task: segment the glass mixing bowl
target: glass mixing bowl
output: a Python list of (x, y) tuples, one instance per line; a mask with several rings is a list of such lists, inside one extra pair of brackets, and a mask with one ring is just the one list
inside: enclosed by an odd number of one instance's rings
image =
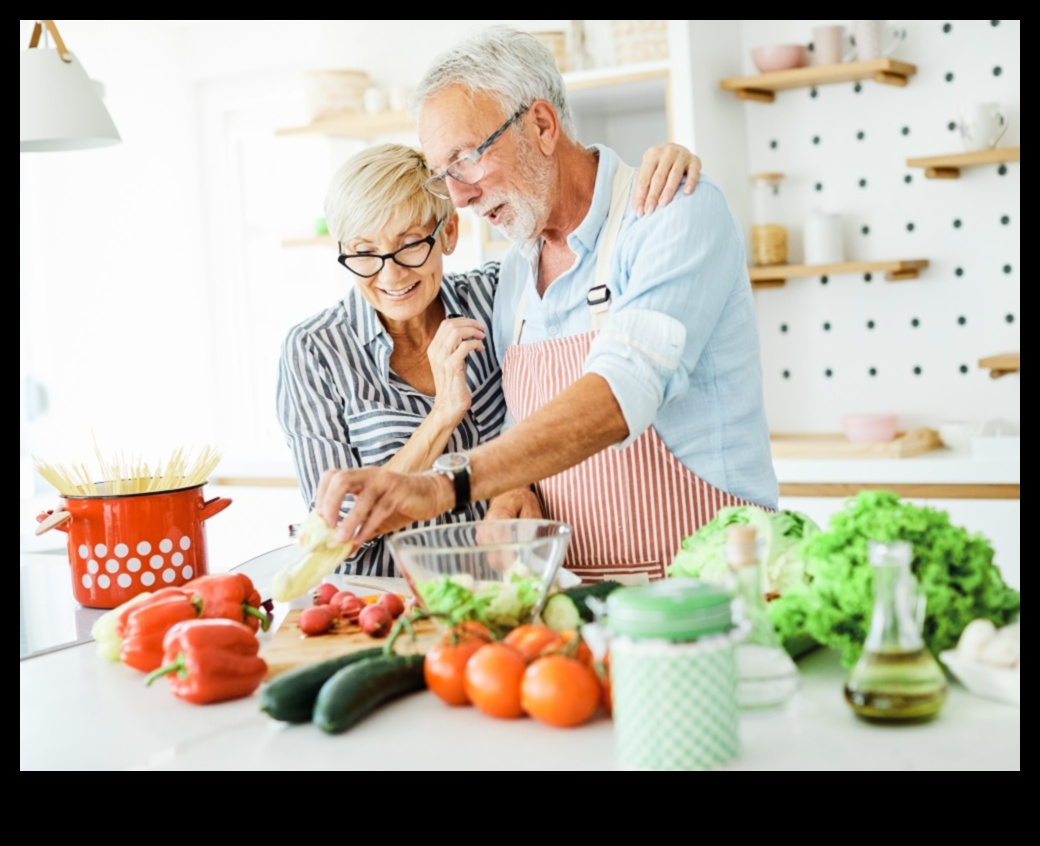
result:
[(549, 594), (554, 588), (572, 586), (581, 580), (560, 568), (572, 535), (571, 525), (563, 522), (537, 519), (515, 519), (447, 524), (398, 532), (388, 538), (389, 547), (399, 572), (405, 579), (419, 606), (430, 613), (443, 612), (446, 603), (465, 604), (467, 590), (478, 600), (489, 597), (492, 610), (500, 610), (513, 626), (538, 620)]

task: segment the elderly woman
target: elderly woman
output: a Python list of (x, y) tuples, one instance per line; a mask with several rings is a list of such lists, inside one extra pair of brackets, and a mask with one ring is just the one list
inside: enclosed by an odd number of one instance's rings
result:
[[(339, 261), (354, 284), (342, 300), (290, 329), (282, 347), (277, 390), (278, 418), (293, 455), (297, 475), (307, 507), (314, 508), (320, 480), (325, 470), (380, 465), (404, 473), (427, 470), (442, 453), (466, 451), (498, 435), (506, 413), (499, 366), (490, 334), (499, 267), (494, 261), (464, 274), (444, 274), (443, 257), (453, 252), (459, 236), (458, 216), (451, 202), (422, 188), (432, 174), (420, 152), (404, 145), (384, 144), (367, 148), (347, 161), (332, 178), (325, 202), (326, 221), (339, 246)], [(700, 167), (699, 159), (677, 145), (662, 145), (646, 152), (633, 202), (650, 212), (659, 198), (664, 205), (673, 196), (684, 173), (688, 175), (683, 190), (692, 192)], [(381, 537), (360, 547), (339, 569), (357, 575), (394, 576), (394, 565)], [(429, 523), (481, 520), (488, 503), (475, 501), (458, 514), (446, 514)]]

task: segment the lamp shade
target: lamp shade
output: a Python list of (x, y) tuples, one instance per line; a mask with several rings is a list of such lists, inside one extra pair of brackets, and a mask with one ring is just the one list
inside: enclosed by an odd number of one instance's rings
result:
[(28, 49), (20, 54), (20, 152), (71, 150), (105, 146), (119, 143), (121, 138), (95, 86), (74, 54), (64, 53), (69, 60), (64, 62), (56, 49)]

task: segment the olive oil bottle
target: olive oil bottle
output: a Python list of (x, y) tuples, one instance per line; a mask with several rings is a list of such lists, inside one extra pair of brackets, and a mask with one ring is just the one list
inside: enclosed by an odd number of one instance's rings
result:
[(943, 706), (946, 696), (946, 680), (944, 671), (923, 642), (920, 630), (922, 621), (915, 616), (915, 609), (919, 609), (916, 586), (910, 567), (912, 549), (906, 542), (883, 543), (871, 541), (869, 547), (870, 561), (873, 569), (875, 598), (870, 626), (862, 654), (850, 673), (844, 688), (845, 699), (857, 715), (869, 721), (898, 722), (927, 720), (935, 716)]

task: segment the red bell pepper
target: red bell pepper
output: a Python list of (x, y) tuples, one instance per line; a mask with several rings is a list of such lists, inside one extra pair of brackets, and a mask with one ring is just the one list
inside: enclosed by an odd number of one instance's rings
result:
[(245, 623), (255, 633), (259, 627), (266, 632), (270, 626), (270, 615), (262, 608), (261, 597), (249, 577), (243, 573), (231, 573), (227, 572), (200, 576), (184, 584), (181, 589), (199, 598), (201, 605), (201, 617), (205, 619), (216, 618), (223, 618)]
[(145, 681), (148, 685), (161, 676), (166, 675), (175, 696), (195, 704), (206, 704), (249, 696), (258, 688), (268, 671), (267, 661), (258, 656), (259, 642), (253, 630), (246, 624), (222, 618), (188, 620), (174, 625), (165, 635), (163, 665), (148, 675)]
[(199, 603), (179, 588), (167, 588), (156, 592), (146, 599), (128, 608), (117, 623), (117, 630), (122, 638), (119, 657), (121, 662), (142, 672), (151, 672), (163, 663), (163, 638), (173, 625), (182, 621), (198, 619), (200, 611)]

